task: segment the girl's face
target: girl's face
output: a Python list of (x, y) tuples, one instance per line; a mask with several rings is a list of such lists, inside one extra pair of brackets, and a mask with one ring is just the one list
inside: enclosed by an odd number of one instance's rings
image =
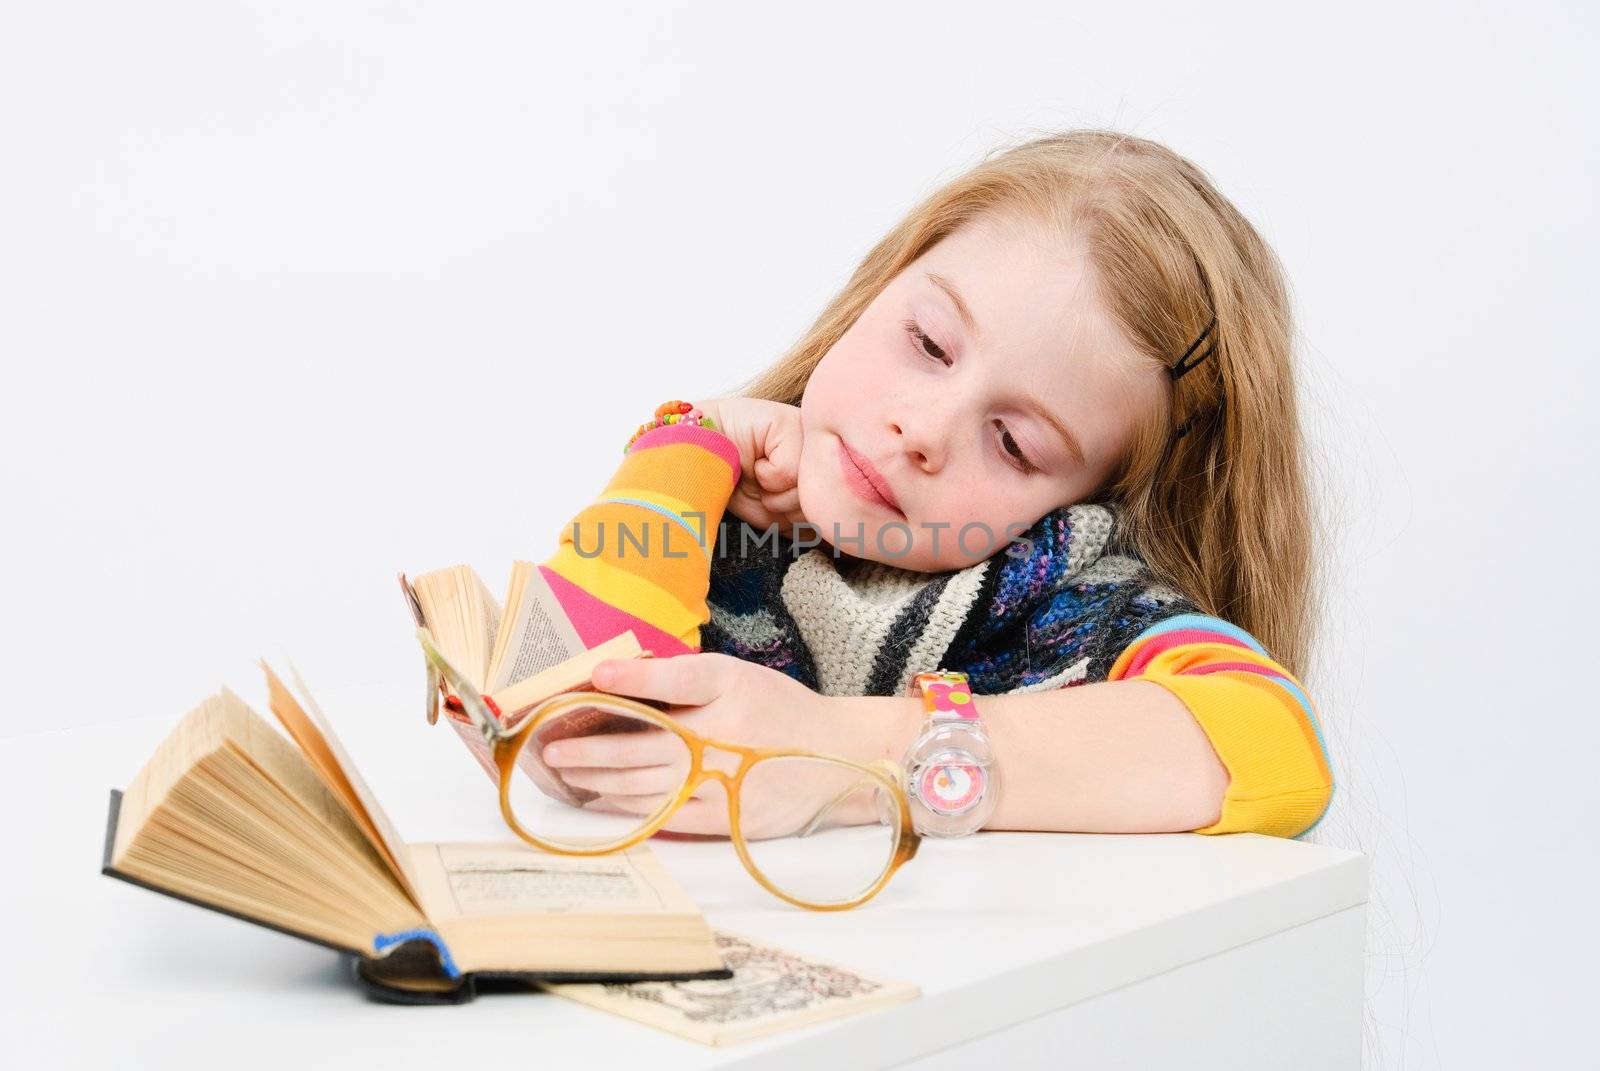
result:
[(898, 274), (818, 363), (802, 396), (803, 449), (799, 469), (800, 509), (826, 542), (844, 553), (922, 572), (962, 568), (995, 554), (1051, 509), (1090, 499), (1109, 479), (1133, 435), (1137, 416), (1160, 403), (1166, 370), (1142, 356), (1102, 310), (1092, 269), (1081, 249), (1049, 244), (1040, 230), (1015, 220), (990, 218), (955, 231)]

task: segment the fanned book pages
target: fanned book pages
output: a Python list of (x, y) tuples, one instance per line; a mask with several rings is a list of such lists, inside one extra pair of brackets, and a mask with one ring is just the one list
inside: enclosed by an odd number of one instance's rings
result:
[(613, 855), (579, 858), (543, 853), (524, 843), (404, 843), (298, 678), (298, 697), (265, 665), (272, 710), (289, 734), (287, 739), (226, 688), (188, 713), (123, 792), (112, 792), (102, 873), (352, 954), (358, 977), (376, 997), (402, 1001), (462, 1001), (474, 996), (478, 978), (608, 981), (729, 977), (704, 916), (644, 845)]
[(921, 992), (915, 984), (885, 979), (728, 932), (717, 930), (716, 941), (732, 974), (731, 979), (607, 984), (540, 984), (550, 992), (711, 1046), (732, 1044), (917, 998)]
[[(515, 561), (503, 611), (473, 568), (463, 565), (423, 573), (409, 581), (402, 573), (398, 578), (416, 624), (429, 629), (442, 655), (482, 693), (493, 700), (501, 718), (510, 723), (534, 704), (562, 692), (590, 689), (592, 668), (603, 660), (647, 656), (633, 632), (628, 630), (587, 650), (537, 566), (527, 561)], [(486, 742), (468, 723), (453, 718), (448, 721), (493, 782), (498, 785), (499, 775)], [(523, 752), (518, 765), (538, 783), (544, 780), (531, 752)], [(570, 717), (564, 721), (569, 733), (586, 724)]]

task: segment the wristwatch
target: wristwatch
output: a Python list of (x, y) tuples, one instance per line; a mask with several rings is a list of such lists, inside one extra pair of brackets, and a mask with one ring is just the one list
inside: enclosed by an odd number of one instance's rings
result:
[(999, 774), (990, 742), (978, 714), (966, 673), (939, 670), (915, 674), (908, 687), (908, 695), (923, 699), (926, 721), (903, 759), (908, 799), (916, 831), (924, 836), (957, 837), (976, 832), (991, 815), (998, 800)]

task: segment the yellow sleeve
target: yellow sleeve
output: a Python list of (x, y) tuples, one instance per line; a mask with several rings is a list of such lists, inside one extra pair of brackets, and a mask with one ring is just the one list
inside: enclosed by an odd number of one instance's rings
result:
[(1186, 614), (1160, 621), (1134, 639), (1113, 664), (1107, 680), (1142, 678), (1161, 684), (1182, 701), (1204, 731), (1231, 778), (1218, 822), (1194, 831), (1207, 834), (1249, 831), (1284, 837), (1300, 837), (1318, 822), (1331, 802), (1334, 785), (1327, 749), (1313, 706), (1302, 685), (1266, 653), (1262, 645), (1242, 629), (1212, 615)]
[(701, 626), (711, 619), (708, 603), (711, 559), (718, 528), (742, 472), (736, 444), (717, 429), (675, 423), (651, 429), (636, 440), (601, 494), (564, 526), (557, 551), (539, 566), (584, 644), (591, 648), (631, 628), (643, 648), (660, 657), (699, 650)]

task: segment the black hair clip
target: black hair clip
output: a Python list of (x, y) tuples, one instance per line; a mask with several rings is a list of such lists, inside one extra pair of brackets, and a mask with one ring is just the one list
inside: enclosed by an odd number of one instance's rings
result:
[(1173, 381), (1177, 380), (1204, 360), (1214, 349), (1214, 344), (1210, 346), (1192, 362), (1188, 362), (1189, 357), (1211, 332), (1217, 323), (1214, 315), (1207, 326), (1174, 365), (1169, 368), (1169, 373)]

